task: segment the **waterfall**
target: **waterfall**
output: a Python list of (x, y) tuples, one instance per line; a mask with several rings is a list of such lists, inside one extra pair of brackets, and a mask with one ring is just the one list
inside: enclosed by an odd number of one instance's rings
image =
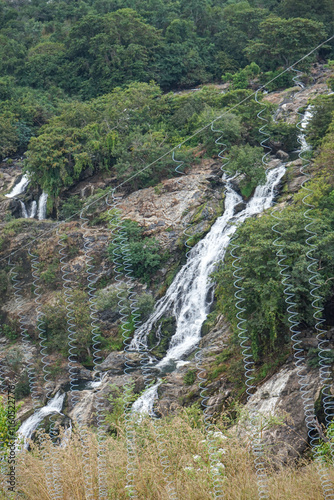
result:
[[(218, 262), (223, 260), (230, 240), (239, 225), (251, 216), (258, 214), (271, 206), (277, 186), (285, 173), (285, 167), (283, 165), (267, 171), (265, 185), (257, 187), (252, 198), (241, 212), (234, 214), (236, 206), (243, 201), (241, 196), (234, 191), (231, 183), (227, 179), (224, 214), (216, 220), (208, 234), (190, 250), (187, 262), (178, 273), (163, 298), (158, 301), (150, 318), (137, 330), (131, 343), (131, 349), (140, 350), (147, 347), (148, 335), (152, 329), (163, 316), (173, 315), (176, 321), (176, 328), (165, 357), (156, 364), (156, 368), (163, 368), (177, 366), (177, 362), (192, 351), (200, 339), (202, 325), (208, 314), (213, 301), (213, 285), (210, 281), (210, 275), (215, 269)], [(145, 411), (149, 406), (148, 398), (156, 397), (152, 386), (140, 399), (145, 398), (138, 406), (138, 411)]]
[(21, 210), (22, 218), (28, 218), (28, 215), (25, 204), (23, 201), (19, 200), (20, 206), (21, 206)]
[(34, 199), (34, 201), (32, 201), (29, 214), (29, 218), (35, 218), (37, 213), (37, 203)]
[(27, 175), (25, 174), (24, 174), (21, 179), (19, 183), (14, 186), (10, 193), (6, 194), (5, 196), (9, 198), (14, 198), (25, 192), (25, 191), (27, 187), (30, 182)]
[[(300, 123), (300, 126), (304, 131), (309, 123), (313, 116), (312, 109), (315, 107), (310, 104), (306, 109), (303, 118)], [(300, 148), (299, 152), (301, 153), (305, 153), (305, 152), (310, 150), (311, 146), (307, 143), (305, 135), (302, 131), (298, 136), (299, 142), (301, 147)]]
[(158, 388), (161, 383), (161, 379), (159, 379), (158, 382), (144, 392), (144, 394), (136, 400), (132, 406), (132, 413), (139, 414), (147, 414), (153, 417), (154, 413), (153, 408), (155, 400), (158, 398)]
[(84, 387), (84, 390), (89, 390), (98, 388), (101, 384), (102, 384), (103, 380), (107, 374), (107, 372), (103, 372), (105, 373), (98, 373), (95, 380), (87, 382)]
[(28, 449), (29, 445), (28, 440), (30, 439), (35, 431), (46, 416), (56, 413), (60, 414), (61, 410), (63, 406), (64, 399), (66, 394), (62, 394), (58, 391), (54, 397), (49, 401), (47, 405), (36, 411), (26, 420), (22, 424), (18, 430), (17, 434), (19, 440), (23, 438), (24, 442), (24, 448)]
[(42, 220), (46, 219), (46, 215), (47, 203), (48, 194), (43, 191), (39, 199), (38, 204), (38, 220)]

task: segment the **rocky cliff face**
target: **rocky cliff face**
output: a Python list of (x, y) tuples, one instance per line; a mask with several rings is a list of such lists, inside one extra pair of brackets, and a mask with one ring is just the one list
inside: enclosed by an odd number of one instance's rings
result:
[[(5, 163), (0, 166), (0, 205), (1, 223), (0, 258), (7, 257), (0, 263), (1, 283), (1, 316), (3, 327), (0, 339), (2, 368), (6, 379), (13, 380), (25, 387), (21, 394), (24, 404), (19, 414), (22, 420), (32, 412), (31, 398), (27, 395), (27, 382), (24, 378), (28, 361), (25, 346), (20, 336), (19, 320), (24, 317), (24, 329), (32, 340), (31, 355), (35, 362), (38, 390), (42, 405), (46, 393), (40, 357), (36, 327), (36, 309), (31, 260), (27, 250), (37, 250), (40, 259), (39, 270), (42, 285), (41, 306), (48, 309), (62, 306), (59, 297), (63, 289), (59, 239), (56, 220), (39, 221), (19, 218), (19, 201), (3, 197), (21, 178), (20, 160), (11, 165)], [(206, 233), (224, 208), (224, 184), (221, 180), (219, 163), (212, 160), (203, 160), (182, 177), (165, 180), (154, 188), (143, 189), (127, 195), (122, 192), (118, 207), (124, 219), (136, 221), (143, 228), (145, 236), (156, 239), (168, 256), (149, 286), (138, 280), (134, 280), (134, 289), (139, 295), (145, 293), (156, 299), (161, 296), (178, 268), (185, 259), (185, 241), (192, 237), (194, 243)], [(274, 413), (282, 415), (280, 425), (273, 424), (264, 431), (265, 440), (282, 462), (296, 457), (308, 444), (296, 371), (291, 358), (276, 373), (268, 375), (248, 404), (249, 408), (255, 407), (267, 417)], [(87, 288), (86, 260), (84, 249), (84, 234), (90, 238), (94, 265), (99, 293), (110, 292), (116, 287), (114, 265), (108, 256), (107, 249), (112, 237), (108, 222), (108, 208), (102, 197), (89, 214), (90, 225), (84, 228), (78, 219), (62, 224), (60, 234), (66, 234), (66, 269), (80, 291)], [(215, 360), (231, 348), (231, 331), (228, 323), (221, 316), (205, 323), (201, 343), (201, 366), (207, 379), (208, 411), (213, 414), (228, 408), (231, 400), (240, 389), (236, 380), (242, 378), (242, 366), (239, 358), (230, 373), (235, 373), (235, 378), (215, 370)], [(99, 368), (104, 377), (99, 385), (87, 385), (96, 375), (92, 370), (92, 364), (77, 363), (77, 377), (82, 385), (78, 404), (74, 408), (69, 396), (66, 401), (64, 413), (75, 419), (80, 413), (81, 420), (92, 426), (95, 422), (95, 401), (98, 392), (104, 396), (106, 411), (113, 410), (109, 395), (116, 395), (130, 377), (124, 374), (126, 357), (123, 351), (103, 349), (102, 353), (104, 361)], [(200, 366), (191, 354), (176, 370), (165, 375), (159, 390), (159, 400), (155, 408), (158, 414), (165, 415), (200, 399), (200, 390), (196, 375)], [(323, 73), (314, 75), (315, 83), (295, 96), (296, 89), (268, 94), (265, 99), (280, 106), (276, 116), (290, 123), (296, 123), (298, 109), (306, 106), (309, 98), (329, 91), (324, 81), (327, 76)], [(54, 351), (47, 358), (52, 374), (51, 393), (69, 390), (69, 376), (66, 357)], [(111, 340), (117, 337), (120, 326), (120, 311), (116, 304), (106, 304), (98, 310), (99, 326), (104, 337)], [(67, 196), (79, 195), (84, 200), (93, 201), (99, 192), (112, 186), (112, 179), (98, 175), (80, 183)], [(304, 177), (299, 173), (300, 159), (287, 164), (288, 173), (284, 181), (286, 192), (281, 198), (281, 203), (289, 203), (294, 192), (298, 191)], [(13, 284), (8, 278), (8, 254), (16, 252), (12, 259), (19, 267), (21, 301), (15, 298)], [(132, 354), (133, 369), (131, 376), (135, 383), (135, 392), (139, 393), (144, 387), (139, 355)], [(312, 397), (315, 401), (319, 398), (320, 384), (316, 369), (309, 369)], [(278, 143), (276, 157), (272, 159), (271, 167), (287, 158)], [(312, 340), (305, 335), (304, 349), (314, 348)], [(231, 364), (231, 357), (231, 353), (225, 359)], [(66, 345), (60, 345), (59, 349), (66, 350)], [(63, 307), (61, 314), (67, 314)]]

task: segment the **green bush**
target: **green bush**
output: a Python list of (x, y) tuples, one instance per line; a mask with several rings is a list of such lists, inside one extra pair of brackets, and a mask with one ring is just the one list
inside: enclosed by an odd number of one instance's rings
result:
[[(44, 306), (43, 311), (45, 315), (44, 322), (47, 345), (52, 352), (59, 352), (66, 356), (68, 355), (68, 336), (67, 313), (65, 297), (62, 293), (57, 293), (54, 304)], [(84, 360), (86, 356), (91, 356), (92, 341), (90, 312), (87, 294), (79, 290), (74, 290), (72, 295), (75, 327), (74, 343), (77, 356), (80, 361)]]
[[(249, 219), (237, 230), (238, 252), (242, 268), (239, 274), (243, 277), (241, 295), (244, 300), (243, 305), (245, 309), (243, 317), (247, 320), (245, 326), (250, 337), (254, 358), (258, 360), (274, 350), (279, 350), (288, 339), (287, 334), (288, 321), (280, 272), (276, 255), (278, 248), (273, 244), (277, 236), (271, 229), (275, 221), (269, 213), (254, 219)], [(310, 249), (305, 241), (308, 234), (304, 232), (305, 220), (303, 207), (287, 207), (280, 215), (281, 219), (279, 227), (282, 234), (281, 241), (287, 258), (284, 263), (289, 266), (288, 272), (291, 276), (290, 280), (299, 321), (307, 325), (314, 325), (311, 289), (309, 281), (310, 275), (308, 268), (310, 263), (305, 254)], [(330, 214), (331, 219), (325, 217), (325, 212), (321, 211), (322, 219), (317, 218), (317, 231), (318, 235), (312, 255), (322, 263), (317, 281), (320, 287), (317, 293), (321, 296), (318, 305), (324, 304), (326, 299), (331, 296), (332, 286), (330, 279), (334, 272), (334, 251), (333, 218)], [(237, 326), (235, 298), (233, 258), (228, 253), (223, 267), (215, 273), (217, 306), (232, 324), (237, 333)]]
[(28, 374), (25, 370), (20, 376), (16, 384), (15, 389), (15, 397), (18, 401), (19, 400), (29, 395), (30, 394), (30, 390)]
[(248, 144), (244, 146), (233, 146), (229, 152), (228, 156), (229, 160), (228, 164), (226, 166), (226, 170), (232, 175), (237, 173), (245, 175), (244, 176), (240, 183), (240, 188), (243, 195), (248, 197), (257, 186), (265, 181), (265, 170), (262, 161), (263, 152), (262, 148), (257, 147), (253, 147)]
[(75, 196), (71, 196), (67, 199), (62, 202), (59, 212), (59, 219), (65, 219), (65, 220), (71, 217), (82, 209), (83, 203), (83, 202), (78, 195), (73, 195)]
[(196, 370), (194, 369), (192, 370), (188, 370), (185, 374), (183, 378), (184, 383), (187, 385), (191, 385), (195, 382), (196, 378)]
[(0, 334), (4, 335), (10, 340), (15, 340), (18, 338), (18, 334), (15, 327), (12, 325), (4, 324), (0, 326)]
[[(126, 220), (122, 222), (122, 228), (128, 240), (125, 249), (128, 261), (132, 269), (133, 276), (147, 283), (150, 282), (152, 276), (156, 273), (167, 258), (167, 254), (162, 254), (159, 242), (154, 238), (143, 237), (143, 230), (138, 223), (130, 220)], [(115, 253), (118, 253), (118, 244), (122, 244), (122, 237), (117, 236), (109, 246), (108, 248), (108, 252), (110, 260), (114, 261), (115, 257)]]

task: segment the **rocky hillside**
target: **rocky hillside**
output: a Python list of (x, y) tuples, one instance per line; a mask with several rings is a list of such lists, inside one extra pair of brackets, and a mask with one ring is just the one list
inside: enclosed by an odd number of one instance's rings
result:
[[(122, 312), (117, 295), (117, 273), (114, 250), (114, 233), (108, 222), (116, 216), (110, 196), (106, 205), (106, 195), (115, 184), (115, 179), (106, 173), (88, 175), (61, 195), (63, 200), (78, 200), (78, 212), (85, 202), (91, 205), (85, 213), (89, 221), (86, 226), (78, 215), (59, 225), (49, 205), (48, 219), (22, 218), (22, 201), (27, 207), (42, 194), (31, 186), (15, 198), (5, 197), (22, 178), (22, 160), (4, 161), (0, 166), (0, 223), (1, 362), (5, 380), (16, 381), (17, 398), (24, 402), (18, 414), (22, 421), (31, 414), (33, 406), (26, 367), (33, 362), (37, 379), (36, 390), (42, 406), (47, 394), (55, 395), (58, 390), (68, 393), (70, 380), (68, 371), (66, 309), (63, 275), (65, 271), (76, 290), (74, 294), (75, 318), (81, 338), (76, 367), (78, 380), (82, 388), (79, 401), (74, 408), (69, 397), (65, 399), (63, 424), (80, 414), (83, 421), (95, 425), (94, 400), (103, 394), (106, 410), (112, 411), (112, 394), (116, 396), (130, 376), (124, 374), (126, 356), (122, 347)], [(188, 168), (185, 175), (164, 179), (155, 186), (129, 192), (118, 192), (118, 207), (131, 245), (140, 252), (132, 286), (138, 298), (142, 322), (151, 314), (155, 301), (162, 297), (179, 269), (186, 261), (186, 242), (191, 248), (208, 232), (215, 221), (224, 211), (224, 187), (220, 160), (201, 157)], [(302, 403), (291, 349), (286, 348), (277, 362), (268, 361), (270, 366), (263, 370), (263, 363), (257, 366), (257, 391), (248, 407), (255, 407), (263, 412), (268, 421), (264, 432), (269, 444), (279, 442), (279, 451), (273, 446), (273, 453), (285, 461), (300, 454), (307, 446), (307, 432), (302, 415)], [(222, 410), (237, 412), (237, 402), (246, 403), (241, 352), (235, 343), (229, 321), (215, 307), (202, 327), (202, 366), (207, 382), (209, 412), (213, 414)], [(197, 378), (198, 365), (193, 352), (170, 373), (165, 373), (159, 389), (159, 400), (156, 404), (156, 412), (162, 416), (200, 400), (200, 391)], [(302, 91), (294, 88), (267, 94), (263, 100), (277, 107), (275, 121), (293, 124), (299, 120), (298, 110), (303, 110), (312, 98), (330, 93), (326, 82), (329, 71), (315, 66), (311, 79)], [(99, 368), (103, 376), (101, 384), (90, 384), (98, 375), (93, 371), (92, 347), (89, 341), (90, 325), (87, 285), (87, 257), (84, 244), (89, 240), (97, 291), (97, 311), (103, 362)], [(281, 184), (277, 200), (280, 207), (289, 206), (305, 178), (300, 172), (301, 159), (293, 159), (280, 141), (272, 143), (273, 153), (268, 167), (286, 163), (286, 174)], [(36, 299), (44, 313), (48, 354), (46, 360), (49, 368), (51, 384), (46, 387), (41, 359), (37, 326)], [(138, 353), (132, 353), (131, 358), (135, 393), (140, 393), (145, 387)], [(167, 321), (161, 332), (164, 341), (153, 353), (159, 358), (167, 348), (174, 324)], [(318, 402), (321, 386), (316, 368), (309, 367), (313, 401)], [(303, 347), (307, 352), (318, 347), (312, 329), (304, 329)], [(40, 277), (40, 289), (34, 284), (32, 255), (39, 255), (35, 275)], [(16, 294), (10, 271), (12, 263), (18, 275), (19, 290)], [(334, 329), (329, 329), (327, 337), (333, 347)], [(276, 412), (280, 422), (270, 422), (270, 414)], [(30, 352), (23, 337), (27, 333), (31, 342)], [(236, 188), (243, 179), (240, 175), (235, 181)], [(144, 251), (148, 248), (153, 259)], [(61, 251), (64, 256), (61, 264)]]

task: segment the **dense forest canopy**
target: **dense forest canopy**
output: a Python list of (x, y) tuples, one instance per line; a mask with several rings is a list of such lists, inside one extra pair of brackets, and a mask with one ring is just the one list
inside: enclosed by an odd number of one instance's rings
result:
[[(28, 170), (35, 172), (38, 151), (48, 158), (59, 157), (59, 148), (64, 148), (73, 159), (63, 161), (78, 175), (83, 167), (112, 168), (118, 160), (111, 160), (110, 149), (115, 149), (117, 140), (101, 128), (106, 127), (102, 113), (109, 113), (115, 99), (114, 91), (119, 92), (137, 82), (146, 83), (154, 82), (164, 92), (233, 78), (234, 89), (246, 89), (254, 73), (246, 69), (253, 65), (263, 82), (276, 75), (279, 70), (289, 65), (331, 34), (333, 27), (333, 8), (331, 0), (308, 1), (276, 0), (223, 1), (211, 0), (149, 0), (143, 1), (113, 0), (47, 1), (42, 0), (22, 1), (0, 1), (0, 158), (23, 153), (29, 148)], [(154, 145), (163, 142), (167, 146), (184, 137), (190, 130), (171, 131), (171, 125), (161, 122), (148, 138), (151, 123), (142, 127), (136, 114), (137, 130), (132, 132), (152, 151), (145, 159), (154, 157)], [(75, 177), (72, 172), (66, 172), (61, 180), (43, 176), (40, 185), (52, 195), (57, 195), (63, 186), (68, 186)], [(330, 57), (333, 52), (333, 43), (322, 47), (317, 57)], [(79, 116), (77, 125), (69, 118), (64, 123), (64, 115)], [(194, 107), (198, 115), (203, 110), (203, 102)], [(288, 77), (276, 82), (284, 86), (289, 81)], [(92, 149), (97, 148), (100, 152), (93, 158)], [(159, 91), (157, 87), (152, 94), (151, 101)], [(306, 69), (315, 57), (307, 59)], [(123, 159), (123, 171), (129, 159)], [(97, 145), (103, 135), (104, 145)], [(173, 127), (179, 123), (174, 116)], [(109, 107), (107, 111), (101, 112), (103, 106)], [(168, 110), (167, 115), (173, 114), (175, 110)], [(179, 108), (177, 103), (169, 107)], [(50, 138), (51, 128), (55, 134)]]

